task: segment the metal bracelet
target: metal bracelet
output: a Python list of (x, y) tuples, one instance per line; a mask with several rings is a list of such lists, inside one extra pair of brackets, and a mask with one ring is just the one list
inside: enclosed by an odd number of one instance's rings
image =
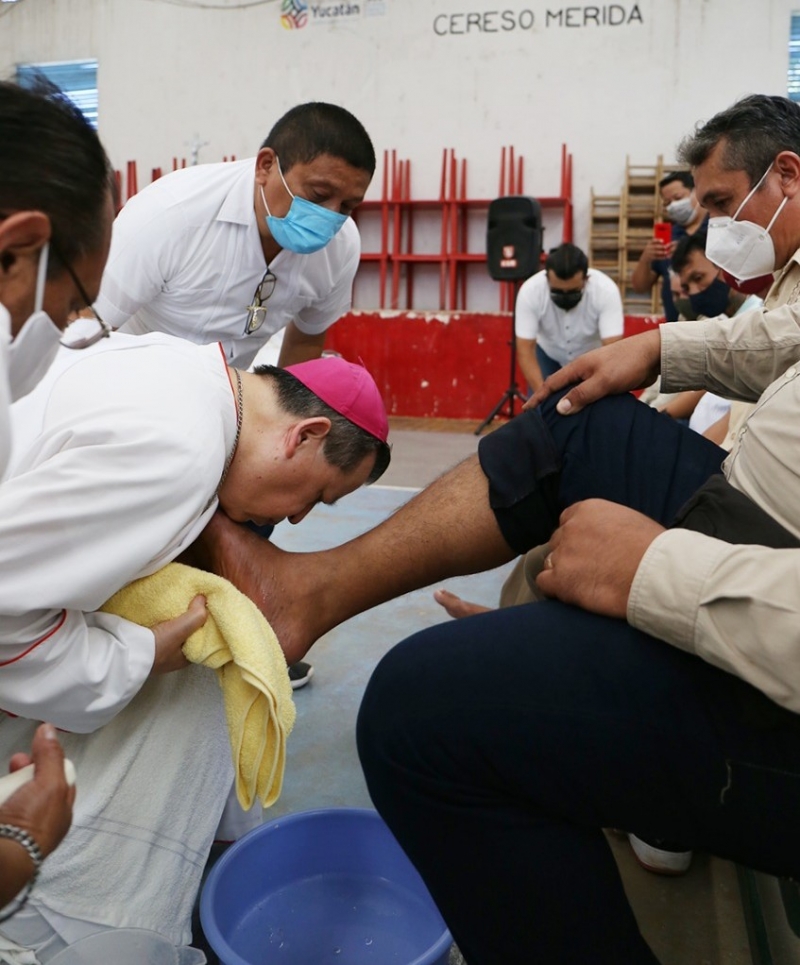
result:
[(0, 913), (0, 922), (7, 920), (19, 911), (26, 903), (37, 879), (43, 860), (41, 849), (35, 840), (29, 833), (14, 825), (0, 823), (0, 837), (12, 840), (21, 845), (27, 852), (34, 867), (33, 874), (20, 894), (4, 909)]

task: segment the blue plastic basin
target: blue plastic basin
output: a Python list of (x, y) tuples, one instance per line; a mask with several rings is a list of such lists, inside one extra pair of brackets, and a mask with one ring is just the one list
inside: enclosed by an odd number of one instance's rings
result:
[(209, 873), (201, 898), (201, 919), (207, 940), (225, 965), (446, 965), (452, 939), (422, 880), (376, 812), (365, 809), (336, 808), (291, 814), (255, 829), (229, 848)]

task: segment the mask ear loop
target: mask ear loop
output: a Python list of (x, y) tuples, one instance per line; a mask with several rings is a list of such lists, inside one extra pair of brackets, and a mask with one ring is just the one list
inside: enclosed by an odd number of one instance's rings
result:
[(770, 233), (771, 229), (788, 200), (788, 196), (784, 196), (782, 201), (777, 209), (775, 214), (768, 224), (765, 230), (768, 235)]
[[(285, 189), (291, 198), (294, 200), (295, 196), (289, 188), (283, 175), (280, 160), (277, 155), (275, 155), (278, 171)], [(272, 217), (271, 213), (269, 209), (263, 189), (263, 185), (259, 185), (259, 188), (264, 206), (268, 216)]]
[(37, 274), (34, 311), (37, 313), (42, 310), (43, 305), (49, 256), (49, 241), (44, 244), (40, 252)]
[[(762, 184), (772, 169), (774, 162), (771, 162), (767, 169), (759, 180), (742, 202), (732, 217), (731, 221), (736, 221), (740, 213)], [(778, 212), (781, 211), (779, 207)]]
[(289, 187), (285, 179), (283, 174), (280, 159), (276, 154), (276, 160), (280, 177), (285, 188), (290, 197), (294, 200), (295, 196)]
[(259, 188), (264, 206), (268, 216), (272, 217), (271, 213), (269, 209), (263, 189), (263, 185), (259, 185)]

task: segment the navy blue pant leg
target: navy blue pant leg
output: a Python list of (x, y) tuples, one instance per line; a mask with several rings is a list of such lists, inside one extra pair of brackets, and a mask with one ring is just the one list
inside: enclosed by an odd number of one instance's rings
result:
[(800, 727), (797, 716), (779, 709), (738, 679), (620, 622), (550, 601), (500, 610), (430, 628), (401, 643), (385, 657), (370, 680), (358, 718), (358, 746), (372, 800), (421, 873), (470, 965), (553, 963), (560, 965), (644, 965), (655, 961), (630, 911), (602, 827), (622, 827), (646, 836), (667, 837), (780, 875), (800, 872)]
[(505, 540), (520, 553), (547, 540), (558, 524), (559, 512), (581, 499), (602, 498), (631, 507), (668, 527), (683, 504), (720, 468), (726, 453), (719, 447), (627, 394), (602, 399), (574, 416), (559, 416), (555, 407), (562, 393), (547, 400), (539, 409), (525, 412), (480, 441), (478, 456), (489, 481), (489, 498)]
[[(551, 601), (498, 611), (433, 627), (404, 641), (382, 660), (367, 688), (357, 726), (359, 752), (374, 803), (424, 877), (470, 965), (653, 963), (654, 957), (639, 933), (601, 827), (613, 826), (681, 841), (782, 874), (800, 870), (798, 834), (790, 819), (800, 802), (800, 745), (796, 716), (782, 711), (739, 680), (626, 625)], [(551, 401), (538, 413), (524, 414), (481, 442), (480, 459), (490, 482), (490, 499), (507, 541), (521, 552), (548, 537), (566, 504), (596, 496), (627, 504), (666, 524), (700, 485), (720, 467), (723, 451), (626, 396), (605, 400), (574, 417), (558, 417)]]
[(543, 377), (546, 378), (558, 371), (563, 365), (543, 351), (537, 341), (535, 351), (538, 363)]

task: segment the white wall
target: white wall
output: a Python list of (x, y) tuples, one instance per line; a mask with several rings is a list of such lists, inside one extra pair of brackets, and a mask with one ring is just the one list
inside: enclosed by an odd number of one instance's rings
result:
[[(290, 106), (309, 99), (331, 100), (347, 106), (365, 123), (378, 149), (393, 148), (412, 161), (413, 196), (437, 196), (442, 148), (451, 147), (469, 162), (469, 194), (489, 198), (498, 194), (500, 146), (512, 144), (526, 157), (525, 193), (547, 195), (557, 193), (560, 143), (565, 140), (573, 155), (576, 241), (586, 241), (589, 191), (617, 193), (622, 183), (626, 154), (638, 163), (653, 163), (659, 153), (672, 160), (676, 143), (695, 124), (747, 92), (785, 93), (789, 16), (797, 0), (645, 0), (565, 6), (556, 0), (308, 0), (308, 7), (328, 10), (324, 20), (309, 10), (309, 23), (301, 29), (282, 28), (280, 0), (63, 0), (24, 0), (0, 7), (0, 75), (11, 75), (16, 63), (95, 57), (99, 60), (100, 133), (116, 166), (137, 159), (141, 187), (153, 165), (170, 166), (173, 155), (188, 156), (194, 135), (210, 143), (200, 151), (201, 162), (253, 154), (273, 121)], [(601, 24), (610, 18), (631, 21), (621, 25)], [(349, 9), (359, 15), (332, 14)]]

